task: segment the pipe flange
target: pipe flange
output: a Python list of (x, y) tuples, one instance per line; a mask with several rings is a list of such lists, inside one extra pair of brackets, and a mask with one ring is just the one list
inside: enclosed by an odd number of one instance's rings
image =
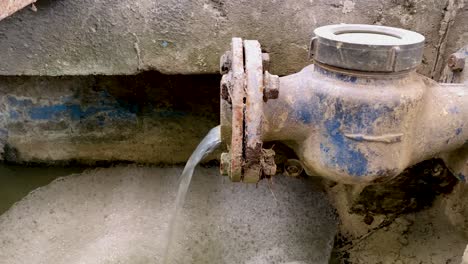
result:
[(340, 24), (320, 27), (314, 30), (315, 37), (311, 41), (310, 53), (315, 61), (340, 68), (370, 72), (397, 72), (413, 69), (419, 65), (422, 59), (425, 38), (419, 33), (403, 29), (383, 26), (355, 24)]
[(228, 143), (229, 153), (223, 153), (221, 160), (221, 172), (229, 175), (232, 181), (241, 181), (251, 183), (256, 183), (263, 177), (268, 177), (276, 174), (276, 166), (271, 161), (274, 156), (274, 151), (262, 149), (263, 143), (262, 137), (263, 127), (263, 105), (269, 99), (274, 99), (278, 97), (279, 89), (279, 77), (265, 71), (263, 63), (270, 61), (267, 53), (262, 54), (260, 44), (257, 40), (244, 40), (237, 38), (232, 38), (231, 49), (222, 56), (220, 64), (220, 71), (224, 74), (221, 81), (221, 128), (222, 140)]

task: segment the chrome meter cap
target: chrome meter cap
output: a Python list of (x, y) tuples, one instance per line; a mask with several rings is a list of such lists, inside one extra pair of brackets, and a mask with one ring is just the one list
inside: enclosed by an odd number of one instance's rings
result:
[(310, 51), (315, 61), (335, 67), (353, 70), (371, 72), (396, 72), (409, 70), (415, 68), (421, 63), (423, 52), (425, 38), (419, 33), (403, 29), (383, 26), (356, 24), (340, 24), (320, 27), (314, 30), (315, 37), (312, 37)]

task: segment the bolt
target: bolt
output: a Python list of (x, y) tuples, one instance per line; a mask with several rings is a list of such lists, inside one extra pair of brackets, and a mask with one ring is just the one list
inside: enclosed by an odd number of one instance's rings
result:
[(262, 59), (263, 71), (266, 72), (270, 70), (270, 57), (268, 53), (262, 53)]
[(232, 55), (231, 51), (227, 51), (221, 56), (220, 61), (220, 73), (223, 74), (227, 73), (231, 69)]
[(301, 162), (299, 160), (295, 159), (288, 159), (284, 165), (284, 173), (288, 176), (295, 177), (299, 176), (302, 172), (303, 170), (303, 166)]
[(463, 56), (459, 53), (454, 53), (450, 55), (450, 56), (447, 63), (448, 67), (453, 71), (462, 71), (465, 65), (465, 57)]
[(230, 153), (225, 153), (227, 152), (223, 153), (222, 152), (220, 159), (220, 171), (221, 175), (226, 176), (228, 176), (230, 171)]
[(270, 74), (267, 70), (264, 74), (264, 96), (263, 98), (266, 103), (269, 99), (277, 99), (279, 95), (279, 76)]

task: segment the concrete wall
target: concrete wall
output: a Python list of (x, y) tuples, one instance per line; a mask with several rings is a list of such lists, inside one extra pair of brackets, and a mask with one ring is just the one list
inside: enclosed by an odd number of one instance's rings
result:
[(467, 35), (468, 25), (463, 20), (466, 16), (462, 0), (296, 0), (292, 1), (268, 0), (247, 1), (205, 0), (137, 0), (133, 1), (87, 0), (78, 1), (68, 0), (41, 0), (36, 3), (37, 9), (26, 8), (0, 22), (0, 75), (75, 75), (104, 74), (108, 75), (131, 74), (150, 69), (172, 74), (177, 73), (187, 74), (216, 73), (218, 68), (218, 57), (228, 48), (231, 37), (236, 36), (260, 40), (265, 50), (272, 54), (272, 72), (279, 75), (295, 72), (308, 63), (306, 59), (308, 44), (314, 28), (322, 25), (338, 23), (359, 23), (388, 25), (414, 30), (426, 36), (427, 40), (421, 72), (429, 75), (442, 66), (436, 64), (448, 53), (455, 50), (460, 42), (464, 43), (460, 38), (452, 44), (445, 46), (446, 41), (455, 39), (460, 35)]
[[(262, 1), (188, 0), (147, 0), (125, 1), (97, 0), (41, 0), (36, 3), (36, 8), (25, 8), (0, 22), (0, 152), (2, 158), (11, 162), (55, 162), (75, 160), (81, 163), (116, 160), (155, 163), (173, 163), (184, 162), (199, 141), (209, 129), (219, 123), (219, 86), (218, 63), (220, 55), (229, 48), (230, 39), (234, 36), (260, 40), (265, 51), (271, 54), (272, 72), (280, 75), (296, 72), (307, 64), (308, 44), (314, 27), (336, 23), (362, 23), (395, 26), (418, 31), (427, 37), (423, 61), (419, 72), (437, 79), (448, 55), (468, 42), (468, 6), (461, 0), (382, 0), (376, 1), (328, 0)], [(157, 72), (168, 74), (189, 74), (216, 73), (202, 76), (168, 76)]]
[(4, 145), (2, 158), (9, 162), (15, 163), (32, 162), (58, 163), (74, 161), (78, 163), (92, 164), (99, 161), (134, 161), (142, 163), (184, 163), (191, 153), (210, 128), (219, 124), (219, 113), (218, 76), (205, 75), (191, 76), (167, 76), (153, 71), (133, 76), (92, 76), (70, 77), (0, 77), (0, 145)]

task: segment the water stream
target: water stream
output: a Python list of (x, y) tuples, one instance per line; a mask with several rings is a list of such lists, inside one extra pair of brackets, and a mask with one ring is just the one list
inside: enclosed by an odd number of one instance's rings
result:
[(193, 174), (195, 168), (201, 160), (218, 147), (221, 142), (220, 126), (215, 126), (217, 127), (212, 128), (205, 137), (199, 144), (188, 160), (180, 177), (180, 182), (179, 187), (176, 198), (174, 211), (171, 218), (169, 224), (167, 244), (165, 246), (163, 263), (165, 264), (169, 263), (169, 252), (175, 236), (176, 224), (178, 216), (183, 206), (187, 193)]

